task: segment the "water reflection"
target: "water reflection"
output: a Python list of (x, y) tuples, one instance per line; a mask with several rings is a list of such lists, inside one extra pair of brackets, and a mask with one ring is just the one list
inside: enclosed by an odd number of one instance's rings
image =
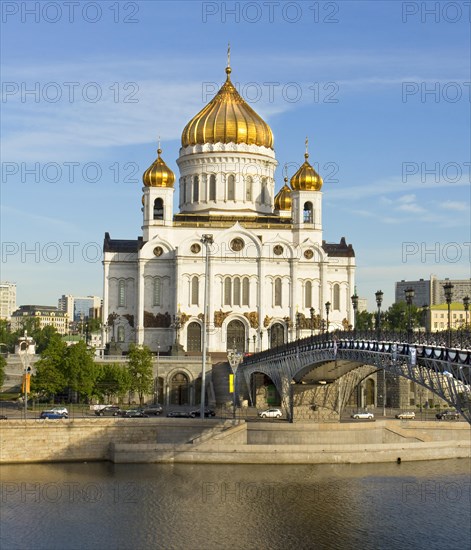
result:
[(470, 503), (470, 460), (449, 460), (443, 461), (377, 465), (314, 465), (310, 466), (236, 465), (117, 465), (106, 463), (1, 466), (0, 471), (2, 486), (2, 514), (1, 547), (12, 549), (147, 549), (284, 549), (417, 548), (466, 548), (471, 546)]

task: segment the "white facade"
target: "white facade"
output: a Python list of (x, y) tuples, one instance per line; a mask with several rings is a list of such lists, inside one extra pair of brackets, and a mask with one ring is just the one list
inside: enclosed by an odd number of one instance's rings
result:
[[(107, 341), (115, 339), (124, 351), (131, 342), (148, 345), (153, 351), (175, 349), (176, 335), (184, 352), (200, 353), (204, 305), (205, 276), (209, 276), (208, 317), (208, 352), (223, 352), (236, 346), (241, 351), (251, 352), (319, 332), (319, 317), (326, 318), (325, 302), (330, 302), (329, 330), (353, 324), (353, 312), (350, 299), (355, 287), (355, 260), (353, 248), (342, 239), (338, 244), (326, 244), (323, 239), (322, 218), (322, 192), (318, 190), (293, 190), (291, 211), (274, 209), (276, 156), (272, 148), (253, 144), (217, 142), (189, 145), (181, 148), (177, 162), (180, 172), (176, 179), (180, 192), (179, 212), (173, 216), (174, 186), (144, 185), (142, 238), (135, 240), (114, 240), (106, 233), (104, 244), (104, 285), (103, 318), (108, 324)], [(209, 274), (205, 273), (205, 248), (201, 237), (211, 234), (214, 242), (210, 247)], [(140, 197), (136, 192), (136, 205)]]
[(12, 313), (17, 309), (16, 300), (16, 283), (2, 282), (0, 285), (0, 319), (10, 320)]

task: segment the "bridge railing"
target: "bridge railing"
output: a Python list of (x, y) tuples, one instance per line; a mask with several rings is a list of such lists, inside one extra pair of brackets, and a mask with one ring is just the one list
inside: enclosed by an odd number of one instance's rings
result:
[[(242, 365), (248, 365), (262, 361), (269, 358), (290, 356), (295, 353), (300, 353), (318, 349), (350, 349), (367, 350), (386, 353), (393, 353), (393, 351), (399, 355), (409, 355), (411, 348), (415, 348), (415, 353), (420, 357), (444, 361), (448, 361), (465, 365), (471, 365), (471, 346), (469, 340), (462, 340), (464, 347), (460, 345), (449, 348), (446, 347), (447, 332), (433, 333), (425, 333), (415, 332), (411, 335), (403, 332), (381, 331), (381, 340), (377, 339), (378, 333), (374, 331), (337, 331), (316, 335), (301, 339), (245, 357)], [(392, 345), (397, 345), (394, 351)], [(457, 343), (455, 339), (452, 343)]]

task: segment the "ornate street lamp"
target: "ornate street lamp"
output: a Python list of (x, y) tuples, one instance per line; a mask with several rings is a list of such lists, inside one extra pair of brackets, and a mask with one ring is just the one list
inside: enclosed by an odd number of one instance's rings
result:
[(299, 340), (300, 336), (301, 315), (298, 311), (296, 314), (296, 340)]
[(448, 313), (448, 347), (451, 347), (451, 306), (453, 294), (453, 291), (454, 285), (449, 282), (444, 285), (443, 285), (445, 297), (447, 305)]
[(253, 337), (254, 353), (256, 352), (256, 336), (254, 333)]
[(408, 288), (404, 290), (405, 294), (406, 301), (408, 308), (408, 342), (410, 343), (412, 338), (412, 334), (411, 313), (411, 308), (414, 296), (415, 296), (415, 290), (411, 287)]
[(326, 317), (326, 332), (328, 335), (329, 329), (329, 315), (331, 304), (329, 301), (325, 303)]
[(236, 381), (237, 369), (240, 364), (243, 360), (243, 354), (236, 349), (234, 340), (234, 348), (231, 350), (229, 350), (227, 355), (229, 363), (233, 373), (233, 419), (236, 415)]
[(259, 331), (260, 343), (260, 351), (263, 351), (263, 336), (264, 332), (261, 328)]
[(206, 254), (205, 259), (205, 273), (203, 319), (202, 350), (202, 381), (201, 392), (200, 415), (201, 420), (205, 418), (205, 379), (207, 348), (207, 337), (209, 318), (208, 309), (210, 274), (209, 275), (210, 263), (210, 247), (214, 242), (212, 234), (202, 234), (201, 242), (205, 247)]
[(351, 297), (352, 304), (354, 312), (354, 324), (353, 335), (356, 339), (357, 322), (358, 302), (359, 298), (355, 289), (355, 293)]
[(465, 328), (466, 334), (468, 331), (468, 314), (470, 302), (470, 300), (469, 296), (465, 296), (463, 299), (463, 304), (465, 312)]
[(314, 323), (314, 317), (315, 311), (313, 307), (311, 307), (309, 311), (310, 311), (310, 322), (311, 338), (313, 337)]
[(380, 340), (381, 328), (381, 306), (383, 299), (383, 292), (379, 289), (375, 294), (378, 311), (377, 312), (377, 338), (378, 342)]

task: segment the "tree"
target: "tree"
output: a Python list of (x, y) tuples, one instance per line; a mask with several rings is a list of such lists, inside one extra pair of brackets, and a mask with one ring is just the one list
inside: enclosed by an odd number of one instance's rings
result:
[(95, 384), (94, 394), (101, 398), (105, 398), (109, 403), (112, 397), (122, 397), (125, 393), (130, 391), (131, 382), (131, 378), (127, 367), (121, 366), (114, 363), (102, 365), (98, 373)]
[(41, 358), (36, 364), (36, 374), (31, 377), (31, 390), (37, 392), (44, 396), (52, 398), (55, 395), (64, 391), (67, 384), (67, 380), (64, 371), (64, 361), (67, 348), (65, 343), (58, 337), (51, 339), (47, 347), (44, 351)]
[(145, 346), (141, 346), (131, 345), (129, 349), (128, 358), (128, 364), (131, 381), (130, 386), (130, 391), (138, 392), (140, 405), (142, 406), (144, 394), (148, 394), (152, 392), (153, 386), (153, 379), (152, 356), (150, 349)]
[[(385, 313), (384, 318), (384, 322), (382, 328), (394, 331), (405, 331), (408, 329), (409, 319), (409, 307), (404, 301), (393, 303)], [(411, 328), (419, 327), (422, 323), (422, 310), (413, 305), (410, 306), (411, 318)]]
[(67, 348), (64, 360), (64, 371), (66, 376), (69, 389), (80, 397), (85, 397), (88, 401), (94, 393), (95, 383), (98, 373), (93, 358), (93, 350), (88, 349), (84, 341), (79, 341), (78, 343)]
[(362, 312), (357, 312), (356, 319), (356, 329), (360, 331), (366, 331), (374, 329), (374, 319), (373, 321), (374, 314), (370, 313), (365, 310), (361, 311)]

